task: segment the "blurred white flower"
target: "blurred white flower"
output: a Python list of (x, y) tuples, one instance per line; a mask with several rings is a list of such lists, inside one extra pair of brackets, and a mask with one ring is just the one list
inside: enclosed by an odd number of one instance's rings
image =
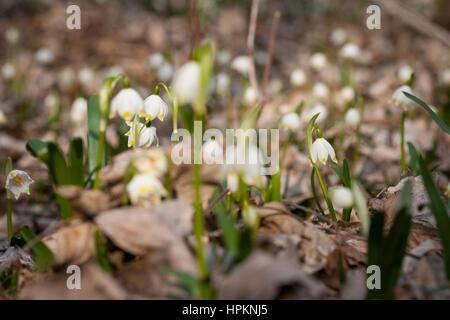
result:
[(347, 34), (345, 30), (341, 28), (336, 28), (331, 32), (330, 39), (333, 45), (338, 46), (339, 46), (345, 43), (346, 40), (347, 42)]
[(342, 209), (349, 208), (353, 205), (353, 195), (351, 190), (347, 188), (342, 186), (341, 186), (331, 188), (330, 189), (329, 193), (334, 207)]
[(300, 129), (301, 124), (299, 115), (295, 112), (289, 112), (282, 117), (281, 122), (281, 128), (286, 129), (292, 131), (296, 131), (299, 129)]
[(345, 86), (345, 87), (341, 89), (339, 94), (344, 103), (348, 103), (354, 100), (356, 95), (354, 89), (350, 86)]
[(302, 120), (305, 122), (309, 121), (315, 114), (320, 113), (316, 120), (316, 123), (320, 123), (324, 121), (328, 115), (328, 111), (326, 107), (322, 104), (321, 103), (317, 103), (305, 111), (302, 116)]
[(19, 199), (20, 195), (24, 193), (29, 195), (30, 193), (29, 188), (30, 184), (34, 182), (29, 175), (25, 171), (17, 170), (11, 170), (8, 174), (6, 181), (5, 187), (9, 194), (13, 195), (17, 201)]
[(281, 114), (285, 114), (289, 112), (293, 111), (294, 107), (290, 104), (284, 103), (286, 104), (282, 104), (279, 108), (279, 109), (281, 113)]
[(229, 92), (231, 83), (231, 80), (229, 76), (225, 73), (221, 72), (222, 73), (218, 73), (216, 77), (216, 92), (220, 95), (224, 96), (225, 95)]
[(292, 86), (296, 87), (300, 87), (304, 85), (305, 85), (307, 78), (305, 73), (302, 69), (298, 69), (298, 68), (293, 70), (290, 76), (290, 82)]
[(223, 164), (223, 152), (222, 147), (218, 141), (210, 139), (203, 144), (202, 149), (203, 162), (207, 164)]
[(154, 120), (157, 116), (160, 121), (164, 121), (168, 113), (169, 108), (165, 101), (158, 95), (152, 94), (144, 100), (144, 108), (145, 116), (146, 120)]
[(405, 107), (412, 102), (410, 99), (406, 97), (403, 92), (406, 92), (410, 94), (414, 94), (410, 86), (404, 85), (401, 86), (395, 90), (392, 96), (392, 101), (393, 101), (395, 105)]
[(163, 82), (166, 82), (170, 80), (173, 74), (173, 68), (171, 64), (167, 62), (165, 62), (158, 68), (157, 75), (158, 79)]
[(135, 131), (132, 124), (129, 130), (125, 135), (128, 136), (128, 147), (142, 147), (147, 148), (151, 147), (154, 142), (158, 145), (158, 140), (156, 132), (156, 128), (152, 126), (148, 127), (142, 123), (138, 123), (138, 132), (137, 136), (138, 142), (136, 145), (136, 140)]
[(132, 204), (147, 207), (160, 203), (162, 198), (163, 197), (167, 196), (167, 191), (163, 186), (159, 179), (152, 174), (138, 174), (131, 179), (127, 186), (127, 191), (130, 198)]
[(246, 206), (243, 211), (243, 220), (246, 225), (250, 227), (255, 227), (258, 223), (259, 219), (259, 215), (256, 208), (253, 206)]
[(398, 71), (397, 76), (399, 80), (403, 83), (404, 83), (408, 82), (411, 78), (414, 72), (414, 71), (411, 66), (407, 65), (403, 65)]
[(186, 103), (192, 103), (196, 100), (199, 93), (200, 79), (200, 67), (198, 63), (193, 61), (189, 61), (178, 69), (175, 73), (172, 82), (172, 87), (174, 92), (180, 100), (181, 104)]
[(134, 117), (137, 114), (141, 115), (144, 111), (144, 101), (136, 90), (131, 88), (125, 88), (118, 92), (116, 96), (111, 100), (111, 118), (117, 113), (125, 120), (131, 121)]
[(441, 75), (441, 81), (443, 85), (450, 87), (450, 68), (448, 68), (444, 70)]
[(229, 63), (231, 59), (231, 55), (229, 51), (227, 50), (220, 50), (217, 55), (217, 60), (218, 64), (223, 66), (228, 64)]
[(14, 27), (10, 27), (6, 29), (4, 35), (7, 42), (13, 45), (18, 43), (17, 42), (19, 41), (20, 37), (20, 33), (18, 29)]
[(80, 69), (78, 73), (78, 80), (82, 85), (89, 86), (94, 81), (95, 77), (95, 75), (92, 69), (87, 67), (83, 67), (85, 68)]
[(256, 103), (258, 96), (258, 92), (252, 87), (250, 86), (246, 88), (246, 89), (244, 92), (243, 100), (245, 104), (245, 105), (249, 106), (254, 104), (255, 103)]
[(251, 66), (251, 58), (248, 56), (239, 56), (234, 59), (233, 60), (231, 64), (231, 68), (236, 71), (242, 75), (247, 76), (249, 73)]
[(345, 115), (345, 122), (348, 126), (352, 128), (356, 128), (359, 126), (361, 119), (359, 110), (355, 108), (352, 108), (348, 110)]
[(151, 174), (158, 177), (162, 177), (166, 173), (168, 169), (168, 161), (166, 156), (163, 151), (159, 148), (152, 148), (145, 150), (145, 153), (134, 159), (133, 164), (137, 171), (141, 174)]
[(311, 56), (309, 61), (311, 66), (315, 69), (318, 70), (322, 70), (327, 64), (327, 58), (324, 53), (319, 52), (317, 53), (316, 53)]
[(156, 52), (157, 53), (150, 54), (148, 58), (148, 61), (151, 68), (156, 70), (157, 69), (161, 67), (165, 61), (163, 54)]
[(14, 78), (16, 74), (16, 70), (15, 66), (11, 63), (7, 63), (3, 65), (1, 70), (2, 76), (5, 80), (10, 80)]
[(322, 138), (317, 138), (313, 143), (310, 150), (311, 160), (314, 164), (318, 161), (322, 162), (325, 165), (327, 162), (329, 157), (333, 162), (337, 163), (337, 159), (333, 148), (329, 142), (326, 139)]
[(88, 103), (86, 99), (82, 97), (77, 97), (72, 104), (71, 109), (70, 118), (73, 124), (80, 125), (84, 123), (87, 123), (87, 119)]
[(324, 100), (328, 99), (330, 93), (327, 85), (321, 82), (317, 82), (313, 87), (313, 96), (320, 100)]
[(54, 62), (55, 58), (54, 53), (48, 48), (44, 47), (39, 49), (38, 50), (35, 54), (35, 58), (38, 63), (45, 65), (50, 64)]
[(355, 60), (361, 55), (361, 51), (358, 45), (354, 44), (356, 43), (349, 43), (345, 44), (341, 49), (339, 53), (342, 58), (350, 60)]
[(7, 119), (5, 114), (2, 109), (1, 111), (0, 109), (0, 125), (6, 124), (7, 123)]
[(275, 94), (279, 94), (282, 91), (283, 87), (283, 82), (278, 78), (274, 78), (276, 79), (273, 79), (269, 82), (268, 87), (270, 94), (275, 95)]
[(239, 187), (239, 177), (238, 173), (234, 171), (231, 171), (227, 173), (227, 186), (231, 193), (235, 193), (238, 191)]
[(121, 66), (115, 65), (109, 68), (107, 72), (107, 77), (110, 77), (117, 76), (124, 73), (123, 68)]
[(62, 89), (67, 89), (74, 85), (74, 84), (76, 80), (76, 75), (74, 71), (70, 68), (69, 67), (62, 69), (58, 74), (58, 82)]

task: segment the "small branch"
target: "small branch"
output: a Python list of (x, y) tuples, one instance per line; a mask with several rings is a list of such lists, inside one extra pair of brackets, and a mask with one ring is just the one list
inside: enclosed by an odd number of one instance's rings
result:
[(274, 49), (276, 41), (278, 28), (281, 15), (280, 11), (276, 11), (273, 16), (270, 34), (269, 44), (268, 44), (266, 64), (264, 69), (263, 80), (263, 92), (265, 96), (267, 93), (267, 88), (269, 80), (270, 71), (272, 62), (273, 54)]
[(229, 191), (228, 187), (227, 189), (223, 190), (208, 206), (205, 210), (205, 216), (209, 215), (212, 211), (215, 206), (226, 196)]
[(259, 0), (252, 0), (251, 11), (250, 17), (249, 32), (247, 40), (248, 54), (250, 58), (250, 65), (249, 76), (250, 84), (255, 91), (255, 92), (259, 92), (258, 87), (258, 83), (256, 75), (256, 71), (254, 59), (254, 47), (256, 28), (258, 12)]
[(191, 56), (194, 49), (195, 49), (199, 42), (200, 26), (197, 7), (197, 0), (189, 0), (188, 6), (189, 5), (188, 11), (189, 13), (189, 20), (190, 42), (190, 54)]

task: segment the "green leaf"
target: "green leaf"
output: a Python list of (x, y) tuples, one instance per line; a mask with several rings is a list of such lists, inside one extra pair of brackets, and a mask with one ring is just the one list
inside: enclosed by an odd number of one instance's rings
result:
[(410, 156), (410, 165), (409, 163), (410, 168), (415, 175), (416, 175), (420, 174), (419, 159), (418, 161), (419, 155), (415, 147), (412, 143), (409, 142), (407, 143)]
[(13, 165), (11, 157), (7, 157), (6, 161), (5, 162), (3, 173), (6, 181), (6, 178), (10, 172), (11, 171), (13, 170)]
[(200, 75), (199, 92), (196, 100), (194, 106), (197, 116), (201, 116), (205, 115), (209, 80), (211, 76), (214, 64), (214, 60), (215, 52), (213, 42), (209, 40), (206, 40), (198, 47), (194, 50), (193, 55), (194, 60), (198, 62), (200, 66)]
[(277, 201), (281, 200), (281, 170), (278, 170), (278, 172), (271, 176), (269, 190), (269, 197), (268, 201)]
[(355, 179), (351, 183), (351, 187), (353, 195), (355, 208), (361, 222), (363, 234), (367, 237), (369, 233), (369, 229), (370, 219), (366, 201), (366, 197), (364, 195), (363, 189)]
[(383, 239), (383, 235), (384, 221), (385, 214), (382, 212), (375, 212), (371, 219), (369, 235), (368, 240), (368, 252), (367, 265), (378, 265), (381, 255), (381, 251)]
[(407, 92), (403, 91), (403, 94), (408, 98), (424, 109), (430, 116), (435, 123), (445, 132), (450, 135), (450, 126), (430, 108), (427, 103), (424, 102), (424, 101), (417, 97)]
[(114, 270), (113, 266), (110, 261), (107, 248), (106, 248), (104, 235), (103, 235), (99, 229), (95, 233), (95, 238), (96, 252), (97, 260), (102, 269), (106, 272), (112, 274)]
[(311, 174), (310, 180), (311, 184), (311, 188), (314, 200), (316, 204), (318, 209), (321, 213), (323, 215), (325, 215), (324, 211), (320, 204), (320, 200), (317, 194), (315, 183), (315, 177), (316, 173), (314, 169), (313, 171), (312, 169)]
[(49, 156), (48, 149), (48, 145), (47, 143), (37, 139), (32, 139), (27, 142), (26, 148), (29, 153), (33, 156), (39, 159), (45, 163), (48, 167)]
[(429, 206), (436, 219), (438, 229), (443, 246), (445, 265), (447, 279), (450, 280), (450, 221), (445, 204), (442, 199), (440, 195), (437, 187), (434, 182), (430, 173), (426, 167), (424, 159), (420, 155), (418, 159), (420, 170), (423, 180), (426, 191), (428, 195), (429, 201)]
[(89, 168), (89, 172), (93, 172), (97, 166), (96, 164), (97, 154), (99, 135), (99, 129), (101, 116), (99, 104), (99, 100), (98, 96), (93, 96), (89, 98), (88, 107), (88, 146)]
[(320, 114), (321, 113), (316, 113), (309, 121), (307, 125), (306, 132), (307, 138), (307, 142), (308, 150), (310, 154), (310, 158), (312, 161), (311, 148), (313, 142), (312, 139), (313, 129), (317, 118)]
[[(41, 241), (38, 241), (31, 247), (34, 259), (35, 264), (38, 270), (42, 272), (48, 269), (52, 265), (54, 258), (52, 251)], [(21, 234), (24, 239), (28, 243), (35, 240), (36, 236), (34, 232), (27, 226), (23, 226), (21, 230)]]
[(72, 184), (77, 185), (83, 187), (84, 185), (84, 157), (83, 140), (80, 138), (76, 138), (71, 141), (70, 147), (69, 158), (69, 168), (70, 168)]
[(192, 108), (189, 104), (184, 104), (179, 107), (181, 122), (182, 127), (187, 130), (192, 134), (193, 134), (194, 128), (194, 114)]

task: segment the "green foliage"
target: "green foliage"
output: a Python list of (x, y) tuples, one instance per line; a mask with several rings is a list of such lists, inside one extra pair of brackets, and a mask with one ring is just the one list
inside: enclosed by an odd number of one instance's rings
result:
[[(350, 170), (347, 159), (344, 159), (342, 169), (339, 165), (332, 163), (331, 167), (334, 171), (339, 177), (343, 185), (348, 188), (351, 189), (351, 177)], [(342, 220), (348, 222), (350, 221), (351, 212), (352, 208), (344, 208), (342, 216)]]
[(271, 176), (270, 182), (268, 188), (268, 192), (266, 200), (268, 202), (273, 201), (277, 201), (281, 200), (281, 170), (278, 170), (278, 172)]
[(96, 252), (97, 260), (102, 269), (106, 272), (112, 274), (114, 270), (113, 266), (110, 261), (108, 254), (108, 251), (105, 243), (105, 239), (103, 234), (102, 234), (100, 230), (95, 231), (95, 240)]
[(32, 230), (27, 226), (23, 226), (20, 232), (24, 240), (28, 243), (32, 242), (34, 243), (31, 248), (33, 255), (33, 257), (37, 270), (42, 272), (48, 269), (52, 264), (54, 260), (54, 256), (51, 250), (41, 241), (35, 241), (36, 236)]
[(96, 163), (98, 146), (99, 136), (99, 128), (101, 116), (100, 112), (99, 101), (98, 96), (93, 96), (89, 98), (88, 107), (88, 147), (89, 169), (89, 173), (93, 173), (96, 169)]
[(195, 48), (193, 55), (193, 59), (199, 63), (200, 67), (200, 77), (199, 92), (196, 100), (194, 105), (195, 113), (199, 116), (203, 116), (206, 110), (207, 94), (209, 80), (211, 76), (213, 69), (214, 64), (215, 52), (214, 45), (212, 41), (207, 40), (202, 43), (199, 47)]

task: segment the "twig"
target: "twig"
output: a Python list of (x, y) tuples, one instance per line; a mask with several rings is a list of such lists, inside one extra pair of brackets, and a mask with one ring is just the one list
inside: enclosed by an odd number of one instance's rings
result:
[(280, 19), (281, 15), (280, 11), (276, 11), (273, 16), (270, 34), (269, 44), (268, 45), (266, 62), (263, 75), (263, 92), (265, 96), (267, 93), (267, 89), (269, 78), (272, 61), (274, 49), (277, 37), (276, 37), (278, 29)]
[(229, 191), (228, 187), (227, 189), (223, 190), (208, 206), (205, 210), (205, 216), (210, 214), (215, 206), (226, 196)]
[(197, 0), (189, 0), (189, 18), (190, 40), (190, 55), (192, 55), (192, 53), (195, 48), (198, 44), (199, 41), (200, 25), (198, 14), (197, 5)]
[(254, 59), (254, 46), (256, 29), (257, 19), (258, 14), (259, 0), (252, 0), (251, 11), (250, 17), (249, 32), (247, 40), (248, 54), (250, 58), (250, 63), (249, 78), (251, 87), (256, 91), (254, 92), (258, 92), (258, 83), (256, 75), (256, 71)]

